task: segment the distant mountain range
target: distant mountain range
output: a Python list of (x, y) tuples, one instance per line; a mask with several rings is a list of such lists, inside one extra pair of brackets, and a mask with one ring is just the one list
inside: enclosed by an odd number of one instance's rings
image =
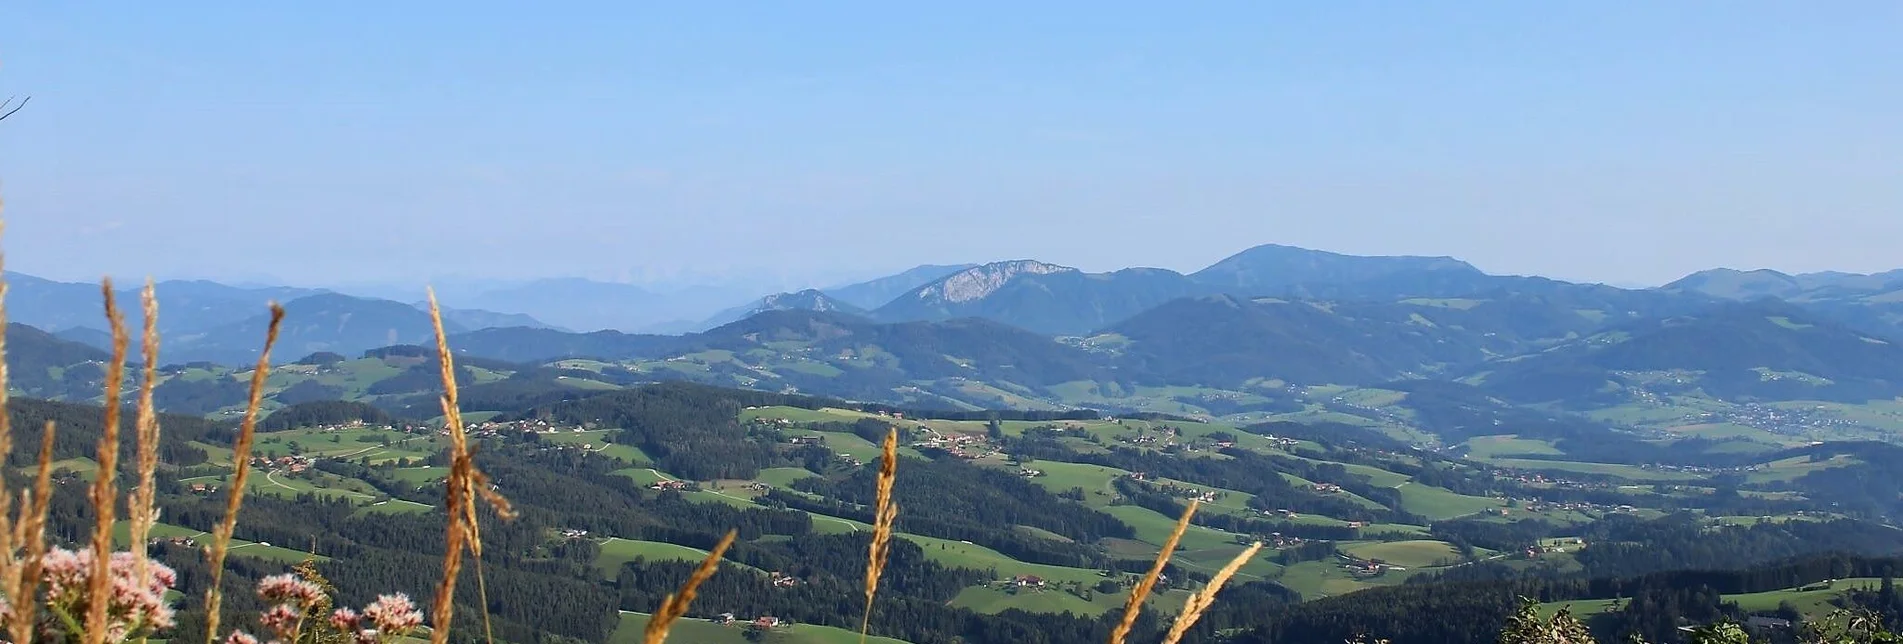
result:
[[(758, 297), (682, 327), (705, 329), (689, 333), (572, 332), (546, 323), (542, 312), (487, 309), (497, 303), (542, 302), (558, 320), (604, 319), (661, 296), (631, 287), (574, 280), (470, 298), (482, 307), (444, 310), (459, 359), (487, 365), (487, 387), (510, 396), (560, 396), (562, 391), (674, 379), (933, 407), (1103, 408), (1272, 419), (1299, 413), (1371, 423), (1456, 423), (1464, 436), (1494, 423), (1558, 414), (1604, 415), (1614, 409), (1657, 408), (1659, 417), (1784, 402), (1865, 403), (1903, 395), (1903, 273), (1786, 275), (1767, 271), (1708, 270), (1656, 289), (1626, 289), (1532, 277), (1489, 275), (1451, 257), (1352, 257), (1274, 245), (1250, 249), (1192, 274), (1142, 267), (1096, 274), (1034, 260), (919, 268), (865, 283)], [(335, 382), (285, 391), (286, 402), (341, 397), (371, 401), (399, 414), (427, 408), (427, 378), (406, 375), (416, 366), (383, 347), (429, 344), (432, 328), (420, 305), (307, 289), (230, 287), (207, 282), (161, 282), (164, 363), (230, 375), (168, 380), (166, 398), (191, 413), (234, 405), (238, 367), (254, 360), (264, 331), (263, 301), (283, 299), (289, 313), (275, 360), (282, 364), (317, 352), (375, 367)], [(103, 373), (97, 287), (14, 275), (9, 336), (18, 385), (32, 396), (92, 395)]]
[(921, 286), (941, 280), (953, 274), (977, 266), (975, 263), (954, 265), (922, 265), (897, 274), (864, 282), (825, 290), (826, 294), (838, 300), (865, 310), (878, 308)]
[(1716, 297), (1741, 300), (1768, 297), (1797, 301), (1813, 301), (1862, 298), (1903, 299), (1903, 269), (1874, 274), (1862, 274), (1835, 272), (1808, 273), (1792, 275), (1766, 269), (1743, 271), (1732, 269), (1712, 269), (1693, 274), (1663, 286), (1663, 290), (1699, 292)]
[[(207, 281), (165, 281), (154, 284), (160, 303), (157, 326), (165, 340), (163, 357), (168, 360), (237, 363), (252, 361), (262, 342), (267, 304), (281, 301), (289, 313), (280, 345), (283, 351), (333, 350), (354, 353), (381, 346), (418, 341), (432, 334), (424, 303), (406, 304), (389, 300), (357, 297), (319, 289), (284, 287), (235, 287)], [(9, 321), (51, 333), (50, 337), (102, 350), (111, 348), (100, 285), (52, 281), (16, 273), (6, 273), (9, 289), (7, 300)], [(459, 330), (504, 326), (553, 328), (529, 315), (460, 308), (444, 308), (446, 325)], [(144, 321), (138, 294), (143, 285), (116, 284), (115, 295), (130, 333), (137, 334)]]
[(700, 329), (709, 329), (740, 321), (767, 311), (790, 310), (802, 310), (820, 312), (839, 312), (857, 315), (865, 315), (865, 308), (846, 302), (817, 288), (802, 291), (769, 295), (742, 306), (725, 310), (700, 324)]

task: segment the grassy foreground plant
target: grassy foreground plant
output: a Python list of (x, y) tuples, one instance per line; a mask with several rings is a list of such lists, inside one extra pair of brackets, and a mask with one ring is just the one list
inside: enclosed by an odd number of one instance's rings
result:
[(458, 405), (458, 389), (452, 352), (449, 347), (439, 305), (433, 290), (429, 292), (429, 310), (434, 329), (442, 380), (445, 392), (441, 399), (445, 425), (451, 442), (449, 473), (445, 481), (447, 518), (443, 574), (431, 612), (433, 644), (446, 644), (453, 618), (453, 597), (465, 547), (475, 558), (479, 592), (481, 596), (485, 637), (491, 641), (486, 586), (481, 573), (482, 542), (475, 500), (480, 496), (504, 519), (511, 519), (516, 515), (508, 500), (496, 491), (487, 476), (476, 467)]
[(873, 535), (869, 547), (867, 567), (864, 586), (865, 606), (861, 628), (861, 643), (868, 638), (870, 617), (879, 582), (888, 558), (894, 523), (898, 512), (898, 504), (891, 498), (896, 478), (898, 436), (896, 428), (890, 428), (882, 443), (880, 466), (876, 481)]
[(271, 314), (264, 345), (251, 377), (248, 400), (233, 450), (234, 473), (228, 486), (226, 512), (222, 521), (214, 530), (212, 544), (207, 552), (212, 572), (211, 584), (206, 593), (207, 629), (205, 641), (209, 644), (217, 641), (222, 607), (222, 584), (225, 561), (241, 507), (251, 464), (251, 450), (255, 436), (257, 417), (270, 368), (269, 355), (276, 341), (285, 312), (281, 306), (274, 303), (270, 305)]
[(1187, 506), (1170, 534), (1163, 544), (1151, 568), (1132, 590), (1126, 601), (1122, 617), (1109, 636), (1108, 644), (1123, 644), (1138, 619), (1143, 603), (1148, 597), (1171, 557), (1180, 539), (1187, 529), (1191, 519), (1199, 505), (1197, 501), (1192, 500)]

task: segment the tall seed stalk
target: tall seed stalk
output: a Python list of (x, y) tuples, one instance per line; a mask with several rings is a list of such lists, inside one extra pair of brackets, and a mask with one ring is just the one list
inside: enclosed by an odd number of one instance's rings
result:
[(136, 558), (135, 579), (147, 579), (149, 558), (145, 544), (157, 519), (155, 474), (158, 462), (160, 430), (153, 398), (156, 383), (159, 343), (157, 328), (158, 306), (154, 283), (149, 277), (141, 294), (143, 321), (141, 351), (143, 363), (135, 423), (138, 446), (137, 459), (137, 485), (128, 504), (130, 545)]
[(722, 557), (737, 537), (737, 531), (731, 529), (709, 553), (676, 593), (669, 594), (651, 616), (644, 629), (644, 644), (663, 644), (673, 624), (686, 613), (692, 601), (696, 596), (698, 587), (715, 573)]
[(1213, 604), (1217, 595), (1226, 583), (1263, 548), (1263, 543), (1258, 541), (1254, 543), (1225, 566), (1199, 591), (1186, 600), (1184, 606), (1161, 644), (1176, 644)]
[(460, 412), (454, 363), (436, 296), (432, 288), (429, 293), (430, 313), (434, 329), (440, 369), (445, 391), (441, 399), (446, 429), (450, 439), (451, 466), (446, 481), (446, 525), (443, 573), (431, 611), (432, 644), (443, 644), (447, 642), (453, 618), (453, 597), (465, 547), (475, 557), (485, 636), (489, 641), (494, 642), (489, 622), (486, 587), (481, 568), (482, 545), (475, 499), (485, 500), (505, 520), (514, 519), (515, 512), (507, 499), (494, 490), (489, 478), (477, 468)]
[[(50, 419), (43, 427), (37, 469), (32, 490), (20, 490), (17, 501), (7, 490), (4, 477), (0, 477), (0, 594), (8, 598), (37, 597), (42, 557), (46, 548), (44, 528), (52, 494), (51, 481), (55, 427)], [(5, 302), (9, 287), (4, 277), (4, 253), (0, 253), (0, 464), (11, 455), (13, 436), (5, 337), (7, 322)], [(25, 601), (13, 606), (6, 634), (12, 642), (31, 642), (39, 609), (37, 602)], [(4, 219), (0, 217), (0, 237), (4, 232)], [(4, 201), (0, 199), (0, 211), (4, 211)]]
[(121, 398), (128, 341), (123, 315), (118, 308), (111, 279), (102, 280), (101, 287), (105, 312), (111, 331), (111, 355), (105, 376), (104, 421), (96, 458), (98, 467), (90, 493), (95, 516), (91, 547), (93, 556), (91, 576), (89, 580), (87, 612), (84, 619), (85, 641), (89, 644), (102, 644), (105, 640), (112, 583), (110, 567), (113, 548), (112, 533), (118, 493), (117, 484), (118, 459), (120, 448), (119, 429), (122, 406)]
[(212, 575), (211, 584), (206, 593), (207, 628), (205, 644), (217, 644), (221, 617), (224, 564), (240, 510), (251, 464), (251, 451), (255, 435), (257, 417), (270, 368), (269, 356), (277, 340), (285, 309), (273, 302), (270, 306), (270, 319), (264, 345), (251, 377), (248, 401), (233, 451), (234, 473), (227, 487), (226, 513), (220, 524), (215, 527), (212, 545), (207, 549)]
[(1142, 605), (1152, 590), (1171, 557), (1181, 537), (1186, 531), (1192, 517), (1200, 504), (1196, 501), (1192, 500), (1185, 509), (1171, 533), (1162, 546), (1152, 567), (1132, 590), (1126, 602), (1122, 619), (1113, 629), (1108, 640), (1109, 644), (1123, 644), (1141, 612)]
[(869, 546), (867, 569), (864, 586), (865, 604), (861, 629), (861, 644), (868, 640), (870, 617), (879, 582), (888, 558), (894, 523), (899, 507), (892, 497), (896, 476), (898, 435), (896, 427), (891, 427), (883, 442), (881, 461), (877, 477), (875, 493), (875, 517), (872, 541)]

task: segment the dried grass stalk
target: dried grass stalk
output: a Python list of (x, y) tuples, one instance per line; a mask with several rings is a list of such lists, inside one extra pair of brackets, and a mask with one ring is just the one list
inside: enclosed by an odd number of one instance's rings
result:
[[(18, 526), (12, 519), (12, 496), (7, 492), (5, 477), (0, 476), (0, 595), (9, 598), (21, 597), (22, 563), (14, 557), (19, 541)], [(9, 286), (4, 278), (4, 256), (0, 254), (0, 464), (11, 454), (12, 433), (5, 337), (4, 330), (8, 327), (4, 301)], [(22, 512), (28, 503), (23, 498), (20, 504)], [(0, 234), (4, 233), (4, 222), (0, 220)], [(0, 211), (5, 207), (0, 201)]]
[(698, 586), (715, 573), (724, 554), (737, 537), (737, 531), (730, 530), (707, 556), (676, 593), (668, 595), (650, 618), (644, 630), (644, 644), (662, 644), (675, 621), (684, 616), (697, 593)]
[(487, 502), (505, 520), (514, 518), (515, 512), (507, 499), (494, 490), (487, 476), (476, 467), (460, 412), (453, 354), (449, 348), (438, 302), (432, 288), (429, 293), (430, 312), (437, 344), (439, 365), (445, 390), (441, 403), (450, 440), (451, 466), (445, 482), (447, 514), (443, 576), (431, 609), (432, 644), (445, 644), (453, 618), (453, 597), (456, 581), (461, 571), (463, 552), (466, 547), (475, 557), (486, 639), (493, 641), (487, 609), (486, 586), (481, 569), (482, 544), (475, 500), (479, 498)]
[[(0, 595), (9, 598), (36, 596), (41, 554), (45, 551), (43, 529), (50, 492), (52, 429), (50, 421), (43, 436), (34, 497), (29, 497), (26, 490), (21, 491), (16, 507), (13, 495), (6, 488), (4, 477), (0, 477)], [(4, 330), (7, 326), (5, 303), (8, 285), (4, 279), (4, 256), (0, 254), (0, 463), (12, 453), (12, 433), (7, 362)], [(13, 642), (28, 642), (33, 634), (33, 623), (37, 616), (38, 603), (28, 601), (14, 607), (8, 634)], [(0, 219), (0, 233), (4, 233), (4, 221)]]
[(1109, 637), (1108, 644), (1123, 644), (1135, 623), (1143, 605), (1173, 553), (1181, 537), (1186, 531), (1192, 517), (1200, 503), (1192, 500), (1188, 505), (1170, 535), (1163, 544), (1152, 567), (1133, 589), (1127, 600), (1122, 618)]
[(875, 517), (873, 536), (869, 548), (866, 576), (864, 585), (865, 609), (862, 617), (861, 636), (862, 643), (867, 639), (869, 632), (869, 620), (878, 585), (888, 558), (894, 522), (898, 512), (898, 504), (891, 499), (896, 476), (898, 435), (895, 427), (890, 429), (882, 444), (882, 456), (875, 489)]
[(104, 415), (102, 432), (96, 456), (98, 466), (91, 492), (91, 500), (95, 513), (95, 521), (91, 544), (94, 556), (88, 592), (88, 610), (84, 621), (85, 639), (88, 644), (101, 644), (105, 641), (112, 582), (110, 571), (110, 562), (113, 549), (112, 536), (118, 494), (117, 481), (118, 459), (120, 449), (119, 428), (122, 405), (121, 398), (128, 341), (123, 315), (118, 308), (111, 279), (103, 279), (101, 288), (105, 311), (111, 330), (111, 357), (105, 375)]
[(1217, 595), (1226, 583), (1263, 548), (1263, 543), (1258, 541), (1254, 543), (1225, 566), (1199, 591), (1186, 600), (1183, 608), (1161, 644), (1176, 644), (1200, 618), (1214, 602)]
[[(44, 536), (44, 530), (53, 491), (51, 478), (56, 428), (54, 421), (49, 420), (44, 424), (33, 493), (30, 503), (24, 491), (21, 495), (19, 517), (13, 523), (12, 544), (22, 544), (22, 558), (8, 575), (8, 597), (37, 597), (43, 555), (47, 546)], [(37, 602), (25, 602), (14, 607), (8, 634), (13, 642), (31, 642), (39, 608)]]
[(264, 345), (251, 378), (248, 402), (233, 449), (234, 473), (227, 487), (226, 515), (214, 531), (212, 543), (207, 551), (212, 573), (211, 585), (206, 594), (207, 627), (206, 644), (215, 644), (219, 639), (217, 635), (220, 628), (224, 564), (241, 505), (251, 463), (251, 450), (255, 436), (256, 422), (270, 368), (269, 356), (277, 340), (285, 309), (273, 302), (270, 306), (270, 320)]
[(143, 321), (141, 351), (143, 363), (136, 413), (135, 428), (138, 446), (136, 467), (138, 480), (128, 506), (130, 544), (136, 559), (136, 579), (146, 579), (148, 556), (145, 544), (157, 519), (155, 474), (158, 462), (160, 430), (153, 398), (157, 374), (159, 339), (157, 329), (158, 306), (154, 282), (149, 277), (141, 294)]

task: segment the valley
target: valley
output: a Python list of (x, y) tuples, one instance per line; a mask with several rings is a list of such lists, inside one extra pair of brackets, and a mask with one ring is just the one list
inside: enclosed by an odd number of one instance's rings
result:
[[(1878, 571), (1897, 548), (1900, 479), (1887, 465), (1903, 454), (1903, 351), (1867, 319), (1792, 301), (1735, 301), (1685, 288), (1634, 290), (1487, 275), (1450, 259), (1347, 257), (1265, 246), (1194, 275), (1147, 271), (1088, 274), (1040, 262), (938, 267), (865, 288), (771, 296), (721, 313), (707, 330), (677, 335), (570, 331), (469, 310), (449, 330), (462, 413), (494, 484), (524, 515), (495, 529), (490, 583), (565, 599), (556, 615), (510, 606), (494, 614), (510, 637), (628, 642), (667, 590), (731, 527), (740, 535), (682, 632), (711, 641), (833, 642), (853, 635), (858, 615), (835, 607), (851, 595), (872, 521), (869, 472), (887, 430), (901, 436), (892, 605), (874, 617), (872, 634), (914, 643), (995, 632), (1088, 633), (1123, 603), (1191, 500), (1199, 505), (1147, 607), (1167, 617), (1251, 542), (1267, 547), (1233, 578), (1251, 609), (1209, 617), (1227, 641), (1248, 644), (1291, 628), (1322, 635), (1350, 620), (1421, 635), (1369, 606), (1445, 601), (1425, 589), (1527, 583), (1611, 633), (1653, 628), (1615, 620), (1599, 583), (1637, 583), (1686, 570), (1746, 571), (1833, 556), (1867, 557), (1843, 565)], [(252, 574), (308, 558), (341, 580), (395, 580), (420, 596), (431, 564), (424, 536), (439, 528), (447, 472), (439, 363), (420, 310), (333, 293), (296, 294), (285, 357), (267, 367), (247, 512), (232, 554)], [(239, 347), (190, 338), (157, 372), (155, 402), (168, 414), (166, 518), (148, 547), (184, 567), (232, 479), (230, 440), (253, 374)], [(56, 448), (58, 481), (80, 483), (97, 475), (81, 417), (98, 402), (106, 355), (91, 335), (12, 324), (7, 330), (16, 428), (53, 416), (82, 428)], [(1787, 596), (1811, 612), (1857, 598), (1800, 588), (1824, 580), (1807, 568), (1798, 586), (1742, 581), (1711, 610), (1769, 618)], [(1509, 606), (1461, 591), (1450, 597), (1486, 604), (1460, 614), (1493, 615)], [(243, 339), (257, 324), (240, 318), (213, 327)], [(1025, 318), (1055, 309), (1091, 311), (1088, 318)], [(1292, 261), (1312, 275), (1281, 275)]]

